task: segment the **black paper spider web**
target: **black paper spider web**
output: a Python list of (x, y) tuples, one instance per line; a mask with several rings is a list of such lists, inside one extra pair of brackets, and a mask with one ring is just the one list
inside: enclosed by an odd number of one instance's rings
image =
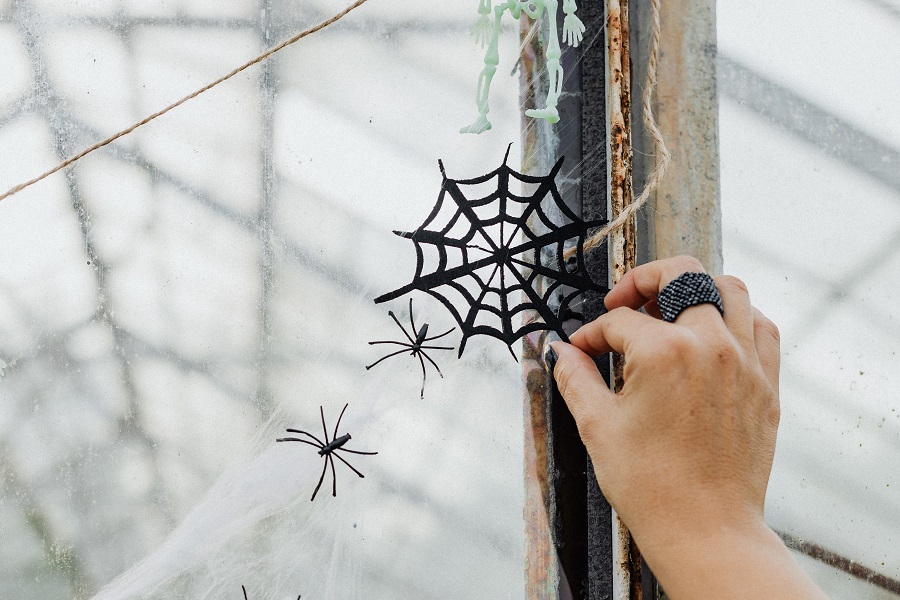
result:
[[(462, 332), (458, 355), (462, 356), (468, 337), (486, 335), (505, 341), (513, 355), (512, 343), (532, 331), (553, 330), (564, 340), (568, 339), (562, 325), (572, 300), (589, 290), (605, 292), (606, 288), (596, 283), (588, 276), (584, 258), (583, 245), (589, 229), (607, 223), (601, 220), (584, 222), (566, 206), (554, 181), (565, 159), (561, 157), (546, 177), (522, 175), (507, 166), (508, 150), (503, 164), (493, 172), (475, 179), (457, 180), (448, 178), (443, 163), (439, 161), (443, 182), (435, 207), (422, 225), (413, 232), (393, 231), (396, 235), (413, 240), (417, 255), (416, 273), (411, 283), (375, 299), (376, 303), (388, 301), (418, 290), (435, 297), (453, 314)], [(467, 197), (462, 187), (484, 184), (496, 178), (496, 189), (484, 197), (473, 199)], [(538, 187), (529, 196), (519, 196), (509, 191), (510, 179)], [(521, 312), (534, 310), (540, 318), (515, 327), (514, 321)], [(424, 273), (426, 252), (437, 254), (437, 265), (433, 272)], [(438, 217), (446, 212), (445, 201), (448, 195), (457, 206), (439, 222)], [(564, 251), (573, 245), (577, 250), (569, 260), (564, 259)], [(507, 209), (521, 205), (521, 216), (516, 216)], [(546, 209), (541, 204), (549, 194), (552, 201)], [(450, 294), (458, 296), (460, 307), (449, 298)], [(547, 284), (542, 291), (537, 290), (539, 284)]]

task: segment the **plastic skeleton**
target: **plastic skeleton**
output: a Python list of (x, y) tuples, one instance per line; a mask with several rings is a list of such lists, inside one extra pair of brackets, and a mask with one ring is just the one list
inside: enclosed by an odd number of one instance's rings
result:
[[(489, 16), (492, 11), (491, 0), (480, 0), (478, 11), (480, 15), (475, 28), (476, 38), (483, 46), (487, 43), (487, 49), (484, 60), (485, 65), (480, 75), (476, 95), (476, 102), (479, 114), (475, 121), (470, 125), (461, 129), (461, 133), (481, 133), (490, 129), (492, 125), (488, 119), (490, 86), (499, 62), (498, 41), (501, 22), (504, 12), (508, 11), (514, 19), (518, 19), (523, 12), (529, 17), (536, 20), (546, 11), (549, 19), (546, 52), (546, 63), (550, 80), (549, 90), (545, 108), (526, 110), (526, 115), (533, 118), (540, 118), (554, 124), (560, 120), (557, 105), (562, 90), (563, 70), (560, 64), (561, 54), (557, 24), (558, 0), (507, 0), (493, 6), (493, 24), (491, 25)], [(581, 42), (585, 28), (583, 24), (575, 14), (577, 7), (575, 0), (563, 0), (563, 40), (573, 47), (577, 47)]]

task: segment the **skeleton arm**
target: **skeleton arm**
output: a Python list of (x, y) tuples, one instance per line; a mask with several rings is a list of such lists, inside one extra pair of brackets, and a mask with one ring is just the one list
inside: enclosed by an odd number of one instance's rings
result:
[(585, 26), (575, 14), (577, 7), (575, 0), (564, 0), (563, 5), (563, 11), (565, 15), (563, 26), (563, 36), (566, 43), (573, 47), (578, 47), (583, 38), (583, 34), (585, 30)]
[(490, 0), (480, 0), (478, 9), (479, 17), (475, 24), (473, 32), (477, 42), (484, 48), (491, 38), (491, 26), (490, 21), (491, 7)]

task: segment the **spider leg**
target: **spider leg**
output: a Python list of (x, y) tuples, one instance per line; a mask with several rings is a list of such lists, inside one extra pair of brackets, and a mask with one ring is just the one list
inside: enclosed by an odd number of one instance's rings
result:
[(328, 454), (328, 461), (331, 466), (331, 468), (333, 479), (333, 497), (336, 497), (336, 476), (333, 458), (333, 454)]
[(302, 434), (307, 436), (314, 440), (322, 446), (326, 445), (317, 438), (308, 432), (300, 430), (294, 429), (286, 429), (287, 432), (294, 433)]
[(433, 349), (446, 350), (453, 350), (456, 348), (452, 347), (428, 346), (421, 346), (420, 349), (430, 349), (435, 350)]
[(408, 351), (409, 347), (405, 347), (405, 348), (389, 354), (376, 361), (376, 362), (366, 367), (367, 371), (368, 370), (375, 366), (384, 360), (391, 357)]
[(395, 341), (372, 341), (368, 342), (369, 345), (386, 344), (392, 344), (404, 346), (409, 347), (411, 347), (411, 345), (407, 343), (403, 342)]
[(320, 413), (322, 422), (326, 445), (331, 442), (329, 441), (328, 435), (327, 428), (325, 424), (324, 413), (323, 407), (320, 404)]
[(364, 478), (364, 475), (361, 473), (340, 456), (341, 455), (334, 454), (336, 457), (357, 474), (360, 478)]
[(411, 344), (415, 344), (414, 339), (407, 332), (404, 326), (400, 322), (392, 311), (389, 311), (389, 314), (396, 323), (401, 329)]
[(352, 450), (343, 447), (338, 449), (341, 450), (339, 451), (354, 453), (352, 454), (367, 455), (376, 455), (379, 453), (377, 452), (368, 452)]
[(423, 342), (432, 341), (438, 339), (447, 335), (453, 332), (456, 328), (454, 327), (452, 328), (446, 332), (432, 337), (428, 337), (423, 340)]
[[(426, 358), (436, 369), (440, 376), (443, 378), (442, 372), (441, 371), (438, 366), (428, 355), (423, 352), (419, 353)], [(423, 367), (424, 369), (424, 364)]]
[(342, 410), (340, 414), (334, 429), (333, 438), (334, 439), (338, 438), (337, 437), (337, 433), (340, 422), (345, 411), (349, 403), (345, 403), (345, 405)]
[(325, 462), (323, 466), (323, 470), (317, 485), (312, 495), (311, 500), (312, 501), (314, 500), (319, 490), (324, 479), (325, 474), (328, 464), (327, 456)]
[(323, 447), (307, 440), (296, 438), (278, 438), (275, 442), (298, 442), (305, 443), (319, 449)]
[[(424, 387), (426, 379), (426, 373), (425, 366), (424, 362), (422, 358), (423, 353), (420, 350), (417, 354), (420, 361), (421, 366), (423, 374), (423, 380), (420, 393), (420, 399), (424, 399)], [(429, 361), (431, 360), (429, 357)]]
[(242, 587), (244, 598), (244, 600), (248, 600), (247, 594), (245, 586), (242, 585), (241, 587)]

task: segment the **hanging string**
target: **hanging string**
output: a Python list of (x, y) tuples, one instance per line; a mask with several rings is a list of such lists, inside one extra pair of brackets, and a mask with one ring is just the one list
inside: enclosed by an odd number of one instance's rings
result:
[(72, 156), (51, 169), (32, 179), (11, 188), (0, 196), (1, 201), (19, 192), (69, 166), (95, 151), (109, 144), (143, 126), (188, 101), (204, 93), (240, 73), (248, 68), (261, 62), (281, 50), (307, 36), (317, 32), (333, 24), (366, 2), (368, 0), (358, 0), (342, 11), (312, 27), (300, 32), (240, 66), (223, 76), (159, 111)]
[[(622, 210), (618, 217), (609, 223), (584, 242), (583, 251), (588, 252), (604, 241), (612, 232), (623, 227), (634, 214), (647, 203), (652, 192), (656, 190), (663, 178), (670, 162), (670, 154), (654, 116), (652, 101), (652, 94), (657, 82), (657, 63), (660, 41), (660, 0), (651, 0), (651, 14), (652, 26), (650, 52), (648, 60), (646, 84), (643, 95), (643, 120), (646, 128), (654, 142), (656, 158), (656, 166), (648, 178), (642, 191), (636, 199)], [(566, 254), (573, 254), (576, 249), (572, 248)]]

